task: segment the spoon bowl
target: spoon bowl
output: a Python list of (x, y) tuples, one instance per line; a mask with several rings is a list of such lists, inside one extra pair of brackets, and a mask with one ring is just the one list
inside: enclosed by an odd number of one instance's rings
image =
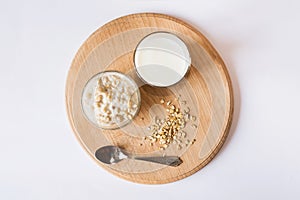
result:
[(114, 164), (119, 162), (129, 157), (122, 151), (122, 149), (116, 146), (105, 146), (98, 149), (95, 154), (96, 158), (102, 162), (108, 164)]

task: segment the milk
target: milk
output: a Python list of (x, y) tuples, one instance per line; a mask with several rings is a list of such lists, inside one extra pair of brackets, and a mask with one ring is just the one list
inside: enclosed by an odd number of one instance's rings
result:
[(139, 44), (136, 49), (134, 60), (137, 72), (141, 79), (147, 83), (154, 86), (165, 87), (172, 85), (176, 83), (182, 79), (188, 70), (191, 63), (190, 55), (187, 47), (183, 41), (179, 38), (173, 34), (164, 32), (157, 32), (149, 35), (142, 40)]

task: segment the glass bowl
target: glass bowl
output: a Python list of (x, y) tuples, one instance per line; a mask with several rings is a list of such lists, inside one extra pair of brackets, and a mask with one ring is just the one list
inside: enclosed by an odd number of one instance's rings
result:
[(104, 71), (95, 75), (90, 79), (89, 79), (84, 88), (82, 93), (81, 102), (82, 109), (85, 116), (90, 122), (99, 128), (104, 129), (117, 129), (122, 127), (126, 125), (132, 121), (139, 111), (140, 106), (141, 102), (140, 92), (138, 87), (134, 80), (128, 76), (122, 73), (115, 71)]

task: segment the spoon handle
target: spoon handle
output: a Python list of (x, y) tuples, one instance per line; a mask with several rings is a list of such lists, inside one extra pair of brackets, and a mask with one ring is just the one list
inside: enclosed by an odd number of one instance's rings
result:
[(165, 156), (163, 157), (133, 157), (133, 159), (146, 161), (162, 164), (170, 166), (179, 166), (182, 162), (182, 161), (179, 157), (175, 156)]

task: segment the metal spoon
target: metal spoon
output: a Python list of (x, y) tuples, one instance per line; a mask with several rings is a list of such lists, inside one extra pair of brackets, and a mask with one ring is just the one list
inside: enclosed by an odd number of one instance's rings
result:
[(131, 159), (147, 161), (161, 164), (171, 166), (179, 166), (182, 162), (182, 161), (179, 157), (175, 156), (152, 157), (142, 157), (136, 156), (127, 152), (124, 150), (116, 146), (106, 146), (99, 148), (95, 153), (96, 158), (102, 162), (108, 164), (114, 164), (119, 162), (125, 159)]

